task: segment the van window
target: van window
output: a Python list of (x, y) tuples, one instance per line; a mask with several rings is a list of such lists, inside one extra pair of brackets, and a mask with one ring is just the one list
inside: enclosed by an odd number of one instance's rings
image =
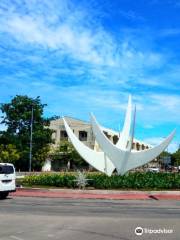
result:
[(11, 166), (6, 165), (8, 166), (5, 165), (0, 165), (0, 174), (13, 174), (14, 172), (14, 168)]

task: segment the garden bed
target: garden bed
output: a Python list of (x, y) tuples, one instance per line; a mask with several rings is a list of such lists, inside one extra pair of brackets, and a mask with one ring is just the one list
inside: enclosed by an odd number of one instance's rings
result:
[[(91, 179), (88, 183), (88, 187), (92, 189), (109, 189), (126, 190), (130, 189), (137, 190), (161, 190), (165, 189), (174, 190), (180, 190), (180, 174), (176, 173), (145, 173), (135, 172), (133, 173), (129, 173), (123, 176), (113, 175), (109, 177), (104, 174), (100, 173), (86, 173), (86, 178)], [(75, 180), (77, 176), (76, 172), (72, 173), (64, 172), (65, 173), (43, 173), (39, 175), (34, 175), (26, 176), (22, 179), (18, 179), (18, 184), (25, 186), (46, 186), (50, 187), (69, 188), (77, 188)]]

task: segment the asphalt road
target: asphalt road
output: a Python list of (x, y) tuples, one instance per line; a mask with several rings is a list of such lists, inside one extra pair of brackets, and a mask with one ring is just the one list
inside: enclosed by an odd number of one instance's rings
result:
[[(139, 200), (83, 200), (47, 198), (14, 197), (0, 201), (0, 240), (44, 240), (48, 239), (69, 240), (112, 240), (147, 239), (166, 240), (171, 239), (180, 240), (180, 202), (176, 201)], [(143, 228), (144, 233), (140, 236), (135, 235), (135, 228), (139, 226)], [(153, 230), (157, 230), (162, 231), (169, 230), (173, 233), (145, 233), (145, 231), (151, 231)]]

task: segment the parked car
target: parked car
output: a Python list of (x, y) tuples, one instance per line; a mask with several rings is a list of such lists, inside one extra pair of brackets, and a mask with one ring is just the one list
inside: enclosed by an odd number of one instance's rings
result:
[(11, 192), (15, 192), (16, 190), (16, 186), (15, 179), (16, 181), (15, 169), (13, 164), (5, 163), (0, 163), (0, 199), (3, 199), (7, 197), (10, 191)]

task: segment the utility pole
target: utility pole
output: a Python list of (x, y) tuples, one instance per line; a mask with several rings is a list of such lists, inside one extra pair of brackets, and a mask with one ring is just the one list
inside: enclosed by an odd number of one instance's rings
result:
[(31, 170), (32, 160), (32, 141), (33, 127), (33, 105), (31, 111), (31, 115), (30, 130), (30, 143), (29, 147), (30, 145), (29, 158), (29, 172), (31, 172), (32, 168)]

